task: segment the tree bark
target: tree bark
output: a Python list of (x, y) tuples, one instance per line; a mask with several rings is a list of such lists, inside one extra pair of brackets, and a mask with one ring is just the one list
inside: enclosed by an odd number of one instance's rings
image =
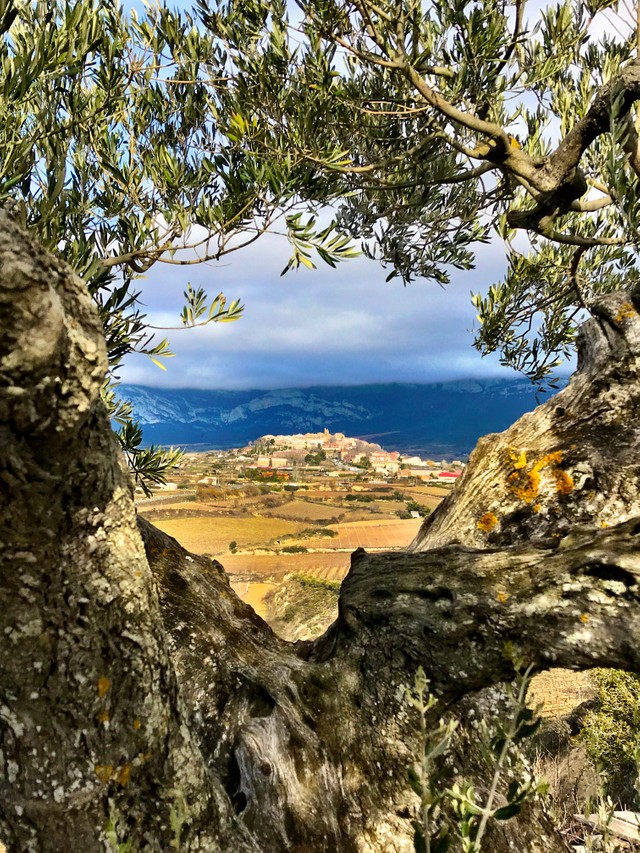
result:
[[(458, 488), (430, 518), (407, 554), (368, 555), (358, 550), (341, 591), (338, 620), (320, 640), (291, 645), (281, 640), (233, 593), (220, 564), (192, 555), (143, 520), (136, 521), (129, 482), (99, 399), (106, 359), (98, 319), (83, 283), (0, 213), (1, 290), (0, 403), (2, 414), (1, 527), (3, 563), (0, 585), (0, 838), (10, 851), (109, 850), (130, 842), (132, 850), (235, 851), (410, 851), (418, 802), (407, 781), (407, 769), (419, 752), (418, 720), (400, 694), (422, 664), (443, 710), (468, 714), (477, 691), (511, 678), (517, 665), (619, 666), (639, 670), (638, 587), (638, 382), (640, 331), (636, 297), (620, 294), (605, 298), (598, 318), (585, 326), (579, 373), (566, 390), (506, 432), (481, 441)], [(543, 813), (534, 807), (519, 824), (494, 828), (489, 850), (540, 853), (567, 849)], [(460, 771), (484, 771), (464, 738), (441, 767), (443, 785)]]
[(211, 774), (188, 727), (161, 620), (157, 593), (137, 530), (129, 480), (99, 397), (106, 366), (106, 353), (98, 315), (83, 282), (31, 240), (0, 211), (0, 329), (0, 383), (1, 439), (0, 541), (2, 552), (0, 599), (0, 840), (12, 851), (98, 851), (130, 841), (132, 850), (169, 851), (175, 843), (188, 850), (257, 849), (243, 827), (236, 822), (224, 790)]

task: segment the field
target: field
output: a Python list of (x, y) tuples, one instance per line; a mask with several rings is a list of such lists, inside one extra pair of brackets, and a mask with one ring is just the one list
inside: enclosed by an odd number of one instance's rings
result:
[(569, 713), (574, 708), (594, 695), (595, 691), (588, 672), (576, 672), (564, 669), (552, 669), (535, 677), (532, 681), (529, 693), (529, 700), (531, 704), (543, 703), (542, 717), (554, 717)]
[[(317, 553), (287, 554), (225, 554), (219, 558), (227, 572), (232, 576), (252, 577), (257, 576), (281, 579), (286, 574), (295, 573), (333, 580), (343, 580), (347, 573), (350, 565), (350, 552), (315, 552)], [(239, 593), (243, 600), (249, 601), (245, 594)]]
[[(395, 519), (367, 520), (351, 521), (329, 526), (337, 535), (330, 539), (322, 540), (322, 547), (333, 550), (342, 549), (352, 551), (359, 547), (367, 549), (385, 549), (402, 548), (408, 546), (417, 533), (422, 523), (422, 519), (411, 519), (405, 520)], [(311, 547), (319, 547), (318, 541), (314, 536), (314, 540), (302, 539), (296, 541)]]
[(218, 555), (227, 552), (231, 541), (236, 541), (239, 548), (259, 547), (276, 540), (281, 536), (298, 533), (307, 527), (304, 523), (259, 516), (254, 517), (214, 516), (204, 517), (200, 516), (158, 519), (151, 516), (150, 520), (160, 529), (169, 535), (177, 539), (184, 548), (198, 554)]
[(301, 500), (294, 500), (273, 509), (266, 509), (265, 514), (294, 520), (325, 521), (337, 518), (345, 512), (343, 508), (324, 504), (317, 504), (309, 501)]

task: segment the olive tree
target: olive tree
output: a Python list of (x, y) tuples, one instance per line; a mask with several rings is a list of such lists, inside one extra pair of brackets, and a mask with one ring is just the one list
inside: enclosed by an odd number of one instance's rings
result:
[[(451, 839), (462, 846), (451, 807), (418, 833), (422, 803), (407, 773), (439, 718), (448, 713), (460, 722), (446, 754), (429, 766), (429, 790), (464, 792), (466, 832), (478, 815), (488, 850), (566, 851), (567, 847), (538, 801), (491, 781), (475, 722), (495, 707), (494, 684), (551, 666), (639, 668), (638, 606), (640, 297), (633, 289), (636, 65), (632, 42), (601, 44), (588, 36), (587, 19), (597, 8), (556, 6), (527, 26), (524, 4), (304, 3), (292, 22), (282, 3), (198, 4), (199, 23), (160, 7), (139, 21), (109, 3), (73, 5), (5, 3), (1, 6), (3, 206), (0, 216), (0, 410), (2, 414), (0, 638), (0, 839), (10, 850), (403, 851)], [(130, 474), (112, 432), (102, 393), (109, 365), (133, 348), (154, 350), (135, 302), (136, 278), (152, 263), (192, 261), (179, 250), (190, 247), (210, 261), (261, 233), (280, 216), (293, 242), (292, 266), (312, 264), (313, 250), (332, 264), (349, 251), (346, 238), (309, 221), (298, 206), (306, 200), (312, 218), (327, 202), (342, 199), (339, 223), (404, 280), (424, 275), (444, 282), (451, 265), (470, 266), (474, 242), (500, 232), (514, 246), (507, 279), (478, 301), (483, 339), (540, 379), (558, 351), (570, 345), (577, 307), (592, 315), (578, 335), (579, 370), (568, 388), (500, 435), (481, 439), (455, 491), (430, 515), (407, 552), (370, 555), (358, 550), (340, 593), (338, 618), (323, 637), (294, 645), (283, 641), (232, 591), (221, 565), (193, 554), (134, 515)], [(424, 715), (403, 697), (421, 666), (435, 701)], [(204, 294), (187, 288), (186, 323), (207, 321)], [(234, 314), (219, 298), (211, 318)], [(514, 229), (535, 243), (526, 257)]]

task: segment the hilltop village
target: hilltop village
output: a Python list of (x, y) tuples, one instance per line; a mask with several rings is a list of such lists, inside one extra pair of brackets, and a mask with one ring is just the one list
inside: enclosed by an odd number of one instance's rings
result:
[(237, 479), (297, 483), (310, 477), (315, 480), (326, 478), (347, 482), (396, 482), (400, 485), (423, 481), (444, 486), (455, 484), (465, 465), (461, 460), (436, 461), (415, 456), (403, 456), (399, 452), (384, 450), (379, 444), (337, 433), (333, 434), (326, 429), (322, 432), (290, 435), (266, 435), (242, 448), (229, 450), (186, 454), (179, 469), (180, 475), (163, 487), (166, 492), (185, 486), (185, 475), (198, 469), (204, 460), (214, 465), (196, 484), (203, 486), (223, 485)]

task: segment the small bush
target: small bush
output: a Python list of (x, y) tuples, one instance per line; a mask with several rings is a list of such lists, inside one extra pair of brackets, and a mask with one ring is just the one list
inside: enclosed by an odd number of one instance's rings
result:
[(616, 670), (596, 669), (590, 674), (597, 688), (598, 708), (587, 715), (582, 735), (588, 755), (601, 775), (605, 785), (605, 793), (617, 802), (634, 809), (640, 806), (640, 798), (636, 789), (638, 778), (637, 758), (640, 741), (640, 675)]
[(313, 589), (318, 589), (330, 591), (338, 594), (341, 586), (341, 581), (319, 578), (299, 573), (295, 573), (292, 577), (298, 581), (302, 586)]
[(233, 539), (229, 544), (229, 550), (234, 554), (237, 549), (237, 542)]
[(426, 517), (431, 513), (431, 509), (424, 505), (418, 503), (414, 500), (412, 500), (407, 503), (407, 510), (410, 512), (418, 512), (422, 517)]
[(282, 553), (305, 553), (309, 550), (305, 546), (297, 545), (293, 545), (291, 546), (287, 546), (282, 548)]
[(324, 528), (310, 528), (302, 530), (299, 534), (295, 534), (295, 536), (300, 538), (321, 537), (326, 537), (331, 538), (337, 536), (336, 532), (330, 529)]

